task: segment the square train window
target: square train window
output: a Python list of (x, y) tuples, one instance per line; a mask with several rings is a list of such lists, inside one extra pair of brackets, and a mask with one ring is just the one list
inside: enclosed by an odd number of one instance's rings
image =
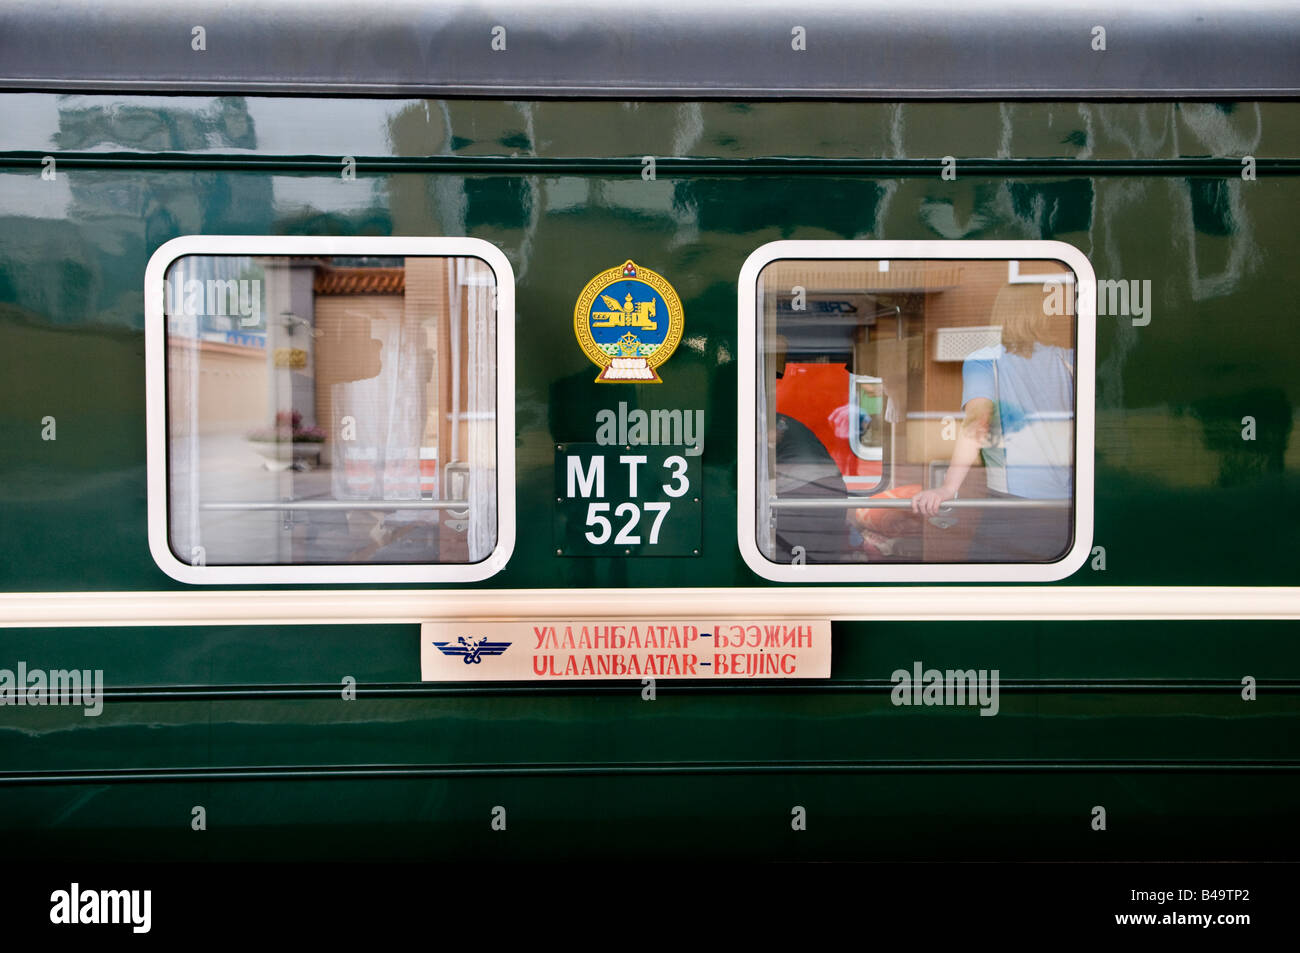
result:
[(746, 263), (739, 288), (741, 340), (739, 536), (746, 562), (762, 576), (778, 581), (1042, 581), (1066, 577), (1083, 563), (1091, 546), (1095, 279), (1085, 255), (1063, 242), (971, 242), (791, 241), (764, 245)]
[(150, 546), (159, 567), (182, 582), (207, 583), (466, 581), (484, 578), (502, 567), (513, 545), (513, 275), (498, 249), (474, 239), (189, 237), (168, 242), (151, 258), (146, 277), (148, 373)]

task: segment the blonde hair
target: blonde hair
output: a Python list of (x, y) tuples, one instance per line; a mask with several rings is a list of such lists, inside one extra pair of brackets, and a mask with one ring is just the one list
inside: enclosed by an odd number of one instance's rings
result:
[[(1065, 310), (1071, 313), (1057, 314), (1048, 312), (1048, 294), (1039, 283), (1005, 285), (998, 293), (992, 306), (992, 323), (1002, 326), (1001, 341), (1008, 353), (1027, 357), (1032, 355), (1036, 343), (1069, 348), (1073, 346), (1073, 309), (1068, 306)], [(1073, 285), (1064, 285), (1066, 296), (1073, 294)]]

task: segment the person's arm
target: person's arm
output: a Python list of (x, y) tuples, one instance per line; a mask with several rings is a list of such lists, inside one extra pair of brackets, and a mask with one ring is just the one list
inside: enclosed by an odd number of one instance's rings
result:
[(983, 397), (971, 399), (966, 406), (964, 419), (943, 484), (939, 488), (923, 491), (912, 497), (912, 511), (927, 516), (935, 515), (942, 504), (955, 498), (970, 469), (978, 459), (981, 448), (985, 445), (989, 431), (993, 409), (992, 401)]

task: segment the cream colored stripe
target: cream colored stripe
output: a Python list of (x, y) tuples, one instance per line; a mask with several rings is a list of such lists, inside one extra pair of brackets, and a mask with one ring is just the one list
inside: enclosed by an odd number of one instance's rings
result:
[(396, 590), (0, 593), (0, 626), (93, 626), (258, 624), (409, 623), (436, 620), (483, 620), (681, 618), (724, 621), (730, 618), (811, 618), (877, 621), (1256, 619), (1300, 619), (1300, 587), (916, 587), (586, 590), (486, 590), (464, 591)]

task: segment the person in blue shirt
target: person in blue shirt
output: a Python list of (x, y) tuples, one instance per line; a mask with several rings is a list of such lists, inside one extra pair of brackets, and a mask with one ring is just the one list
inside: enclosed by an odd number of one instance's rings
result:
[(1012, 501), (1060, 501), (1061, 505), (985, 508), (968, 556), (971, 561), (1048, 562), (1061, 558), (1069, 548), (1072, 527), (1074, 408), (1074, 358), (1071, 317), (1049, 313), (1051, 300), (1039, 284), (1005, 285), (994, 301), (992, 323), (1002, 326), (1001, 343), (972, 352), (964, 361), (962, 403), (964, 418), (943, 484), (913, 496), (913, 512), (927, 516), (936, 515), (944, 503), (956, 498), (971, 468), (983, 454), (989, 497)]

